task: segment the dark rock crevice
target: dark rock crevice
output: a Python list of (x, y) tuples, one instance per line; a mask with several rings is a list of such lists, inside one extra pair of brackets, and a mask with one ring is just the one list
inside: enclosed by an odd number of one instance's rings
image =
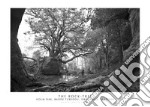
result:
[(17, 35), (20, 23), (21, 23), (22, 17), (24, 13), (25, 9), (18, 9), (12, 8), (11, 11), (11, 91), (24, 91), (25, 89), (26, 84), (31, 81), (25, 76), (22, 56), (20, 48), (18, 44), (18, 42)]

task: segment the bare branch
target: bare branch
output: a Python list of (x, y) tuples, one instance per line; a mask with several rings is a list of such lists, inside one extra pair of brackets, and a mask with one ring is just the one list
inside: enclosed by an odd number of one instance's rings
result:
[(75, 56), (75, 54), (70, 48), (69, 51), (70, 52)]
[(50, 47), (49, 47), (43, 43), (39, 43), (39, 44), (49, 51), (50, 51)]
[(26, 59), (30, 59), (36, 62), (37, 62), (37, 60), (33, 58), (27, 57), (23, 57), (23, 59), (26, 58)]
[(57, 21), (55, 22), (61, 27), (62, 27), (59, 23), (59, 21), (58, 21), (53, 13), (54, 12), (49, 11), (51, 10), (46, 10), (48, 11), (48, 15), (52, 18), (53, 21)]
[(67, 63), (78, 57), (83, 56), (85, 56), (89, 54), (92, 54), (94, 52), (87, 52), (89, 53), (80, 54), (73, 57), (65, 61), (63, 61), (61, 60), (62, 63)]

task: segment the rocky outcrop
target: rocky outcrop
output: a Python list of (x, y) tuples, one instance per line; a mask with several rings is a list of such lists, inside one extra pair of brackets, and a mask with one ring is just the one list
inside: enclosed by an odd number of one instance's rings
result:
[(58, 60), (56, 59), (51, 59), (46, 65), (42, 71), (41, 70), (42, 74), (47, 75), (60, 75), (60, 64)]
[(139, 48), (140, 40), (140, 34), (139, 36), (140, 32), (140, 22), (139, 13), (139, 9), (131, 9), (130, 12), (130, 18), (129, 19), (131, 27), (132, 35), (132, 40), (130, 44), (130, 47), (126, 50), (124, 52), (124, 61), (128, 58)]
[(25, 85), (29, 82), (30, 82), (28, 78), (25, 76), (23, 63), (21, 51), (18, 44), (17, 35), (19, 26), (22, 19), (23, 14), (25, 10), (26, 9), (11, 9), (11, 91), (24, 91), (25, 89)]

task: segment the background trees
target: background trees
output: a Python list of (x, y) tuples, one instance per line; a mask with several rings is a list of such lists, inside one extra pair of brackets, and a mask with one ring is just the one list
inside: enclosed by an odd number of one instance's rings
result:
[[(90, 57), (95, 60), (94, 61), (100, 64), (99, 69), (105, 68), (108, 72), (110, 67), (113, 68), (111, 67), (115, 68), (114, 66), (118, 65), (118, 66), (122, 64), (124, 59), (124, 51), (129, 48), (130, 44), (132, 40), (132, 36), (130, 23), (129, 18), (129, 9), (102, 9), (98, 8), (100, 9), (94, 9), (94, 15), (92, 16), (91, 23), (91, 31), (88, 32), (86, 38), (86, 42), (84, 42), (83, 47), (86, 48), (91, 49), (94, 51), (94, 55)], [(98, 62), (97, 61), (98, 59)]]

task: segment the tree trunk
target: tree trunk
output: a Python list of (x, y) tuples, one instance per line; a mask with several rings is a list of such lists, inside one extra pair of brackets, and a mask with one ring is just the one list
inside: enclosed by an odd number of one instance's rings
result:
[(119, 37), (119, 53), (120, 61), (119, 61), (121, 65), (123, 62), (123, 44), (122, 40), (121, 29), (119, 25), (121, 24), (121, 20), (118, 20), (117, 25), (118, 30), (119, 34), (118, 33)]
[(107, 69), (109, 72), (109, 47), (108, 49), (109, 45), (109, 40), (108, 39), (110, 34), (108, 33), (107, 37), (106, 38), (107, 43), (106, 44), (106, 63)]
[(100, 59), (100, 69), (102, 69), (102, 60), (101, 55), (99, 61)]
[[(123, 46), (121, 41), (120, 40), (119, 49), (119, 53), (120, 61), (119, 61), (121, 65), (123, 62)], [(120, 34), (120, 36), (121, 36), (121, 35)]]

